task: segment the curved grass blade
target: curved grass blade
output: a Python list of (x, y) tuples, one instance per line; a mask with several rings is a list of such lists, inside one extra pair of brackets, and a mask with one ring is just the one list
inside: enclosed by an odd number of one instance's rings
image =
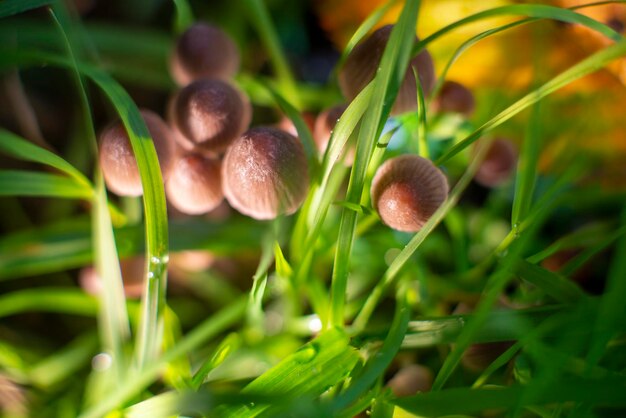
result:
[(187, 0), (173, 0), (174, 5), (176, 10), (175, 17), (175, 29), (176, 33), (182, 33), (189, 27), (193, 24), (194, 20), (193, 13), (189, 4)]
[(559, 302), (564, 303), (570, 303), (579, 301), (587, 295), (572, 281), (562, 276), (530, 263), (525, 260), (519, 260), (515, 265), (513, 271), (523, 279), (533, 284), (544, 291), (547, 294)]
[(335, 414), (343, 409), (348, 407), (367, 391), (384, 372), (395, 357), (402, 344), (407, 330), (410, 317), (410, 310), (406, 298), (406, 291), (402, 287), (398, 292), (396, 311), (388, 334), (379, 352), (374, 356), (365, 365), (358, 375), (354, 376), (352, 380), (352, 384), (341, 394), (331, 401), (331, 407)]
[[(360, 203), (367, 170), (376, 143), (388, 116), (409, 63), (411, 46), (413, 42), (415, 28), (420, 1), (407, 1), (398, 22), (392, 30), (389, 41), (383, 54), (380, 67), (374, 79), (372, 97), (368, 108), (362, 121), (357, 142), (355, 162), (352, 169), (345, 201)], [(337, 246), (337, 250), (334, 262), (331, 286), (331, 303), (330, 322), (327, 326), (343, 326), (345, 301), (350, 257), (353, 243), (357, 217), (356, 213), (347, 209), (343, 209), (341, 217)]]
[(52, 174), (38, 172), (15, 170), (0, 170), (0, 196), (34, 196), (83, 199), (90, 200), (93, 196), (93, 191), (90, 187), (78, 182), (74, 179)]
[(97, 300), (95, 297), (85, 294), (82, 290), (65, 288), (40, 288), (42, 287), (16, 291), (0, 296), (0, 318), (27, 312), (49, 312), (94, 317), (98, 311)]
[(92, 188), (91, 182), (78, 170), (62, 158), (57, 155), (26, 140), (4, 129), (0, 129), (0, 151), (15, 158), (27, 161), (40, 163), (57, 169), (70, 176), (83, 185)]
[(491, 17), (502, 16), (522, 16), (536, 18), (552, 19), (564, 22), (581, 24), (617, 42), (621, 40), (622, 36), (610, 27), (604, 24), (572, 10), (547, 5), (533, 4), (521, 4), (519, 5), (511, 5), (498, 7), (482, 11), (457, 21), (439, 30), (420, 41), (416, 43), (413, 49), (412, 55), (415, 56), (427, 45), (449, 32), (459, 27)]
[(44, 6), (52, 4), (55, 0), (3, 0), (0, 4), (0, 19), (6, 17), (11, 16)]
[(507, 121), (525, 109), (552, 93), (572, 82), (582, 77), (602, 68), (610, 62), (626, 54), (626, 40), (621, 41), (594, 54), (566, 70), (543, 85), (525, 96), (513, 104), (485, 123), (465, 138), (445, 152), (436, 162), (437, 165), (441, 165), (455, 155), (477, 140), (480, 136)]

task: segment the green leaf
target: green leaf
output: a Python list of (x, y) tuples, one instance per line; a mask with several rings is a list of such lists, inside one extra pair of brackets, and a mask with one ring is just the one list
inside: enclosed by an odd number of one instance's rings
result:
[[(330, 329), (302, 347), (297, 351), (263, 374), (249, 384), (242, 390), (242, 394), (247, 394), (265, 396), (279, 396), (289, 399), (295, 399), (300, 397), (317, 396), (346, 377), (357, 361), (359, 357), (356, 351), (349, 346), (349, 339), (344, 332), (338, 329)], [(276, 415), (281, 407), (264, 404), (254, 404), (229, 409), (225, 408), (218, 413), (219, 416), (240, 417), (254, 417), (264, 412), (266, 416)]]
[(181, 34), (189, 27), (194, 23), (194, 18), (193, 13), (189, 4), (187, 0), (173, 0), (176, 10), (175, 17), (175, 29), (176, 33)]
[(52, 4), (54, 0), (3, 0), (0, 4), (0, 19), (6, 17), (15, 15), (29, 10), (48, 5)]
[(521, 402), (520, 406), (543, 405), (575, 401), (589, 403), (593, 405), (612, 407), (626, 407), (626, 399), (622, 396), (626, 389), (626, 378), (610, 378), (598, 380), (591, 380), (570, 377), (553, 383), (549, 390), (534, 393), (532, 397), (525, 396), (526, 387), (517, 385), (510, 387), (498, 387), (479, 389), (456, 388), (437, 392), (428, 392), (409, 397), (395, 399), (391, 402), (411, 413), (427, 417), (431, 417), (456, 414), (472, 414), (484, 411), (502, 408), (507, 409), (515, 407)]
[(0, 317), (4, 317), (26, 312), (49, 312), (78, 315), (83, 316), (95, 316), (98, 308), (97, 303), (97, 299), (84, 293), (82, 290), (77, 289), (55, 288), (43, 288), (39, 288), (27, 289), (13, 292), (0, 296)]
[(520, 259), (513, 267), (513, 271), (521, 277), (541, 289), (547, 294), (559, 302), (564, 303), (569, 303), (576, 302), (585, 297), (585, 294), (575, 283), (560, 275), (547, 270), (539, 266), (532, 264), (525, 260)]
[(5, 153), (11, 156), (22, 160), (40, 163), (57, 169), (72, 177), (79, 183), (85, 186), (92, 187), (91, 183), (83, 174), (62, 158), (57, 155), (26, 140), (4, 129), (0, 129), (0, 151)]
[(57, 175), (30, 171), (8, 170), (0, 170), (0, 196), (33, 196), (83, 199), (90, 200), (93, 196), (93, 192), (91, 188), (73, 179)]
[[(406, 2), (399, 20), (392, 30), (389, 41), (384, 50), (379, 69), (373, 81), (373, 91), (369, 106), (361, 123), (358, 136), (355, 160), (351, 173), (346, 196), (346, 201), (360, 203), (366, 174), (376, 143), (396, 97), (410, 60), (410, 52), (413, 41), (419, 6), (419, 1), (415, 0)], [(330, 325), (337, 326), (342, 326), (344, 321), (344, 310), (349, 269), (349, 261), (353, 243), (357, 217), (357, 213), (351, 210), (343, 209), (341, 217), (331, 287), (331, 300)]]
[(481, 136), (507, 121), (528, 107), (545, 97), (570, 83), (603, 67), (613, 60), (626, 54), (626, 40), (621, 41), (594, 54), (563, 72), (532, 92), (528, 94), (491, 119), (447, 151), (444, 155), (439, 158), (436, 163), (440, 165), (470, 145)]

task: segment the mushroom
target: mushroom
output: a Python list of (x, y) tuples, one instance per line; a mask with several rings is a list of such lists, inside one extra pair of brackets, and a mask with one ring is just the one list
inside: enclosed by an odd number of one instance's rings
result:
[[(137, 196), (143, 193), (139, 170), (128, 134), (121, 121), (117, 121), (103, 130), (100, 135), (99, 158), (105, 181), (108, 188), (118, 195), (131, 196)], [(166, 123), (154, 112), (147, 110), (141, 110), (141, 114), (152, 138), (158, 157), (163, 179), (168, 178), (172, 168), (176, 151), (172, 137), (173, 135)]]
[(223, 31), (219, 28), (205, 23), (196, 23), (187, 29), (178, 39), (174, 50), (170, 58), (170, 69), (172, 76), (178, 85), (183, 86), (202, 78), (211, 78), (228, 79), (237, 73), (240, 63), (240, 56), (237, 47), (232, 39)]
[(243, 214), (259, 220), (272, 219), (281, 214), (289, 215), (296, 211), (302, 203), (306, 195), (308, 187), (308, 167), (302, 144), (290, 134), (275, 128), (259, 127), (248, 131), (233, 143), (225, 155), (222, 168), (222, 182), (225, 196), (231, 206)]
[(472, 93), (466, 86), (454, 81), (446, 81), (443, 85), (439, 93), (434, 102), (434, 107), (437, 112), (450, 112), (459, 113), (469, 117), (472, 115), (475, 109), (475, 101)]
[(169, 111), (172, 121), (173, 127), (181, 133), (175, 137), (184, 149), (218, 153), (225, 150), (231, 142), (245, 131), (250, 123), (252, 115), (251, 105), (244, 93), (224, 81), (207, 79), (196, 81), (179, 91)]
[[(316, 119), (313, 132), (314, 139), (317, 147), (320, 153), (324, 153), (328, 145), (332, 133), (338, 120), (347, 108), (347, 104), (340, 104), (327, 109), (320, 113)], [(349, 166), (354, 162), (354, 149), (350, 149), (346, 154), (344, 158), (344, 163)]]
[(431, 370), (424, 366), (416, 364), (411, 364), (401, 368), (388, 382), (387, 385), (391, 390), (395, 397), (401, 397), (414, 395), (419, 392), (425, 392), (431, 390), (433, 381), (433, 374)]
[(169, 179), (166, 185), (166, 193), (168, 201), (180, 212), (191, 215), (207, 213), (216, 208), (223, 201), (223, 194), (221, 184), (221, 165), (219, 160), (192, 153), (188, 153), (176, 161)]
[[(351, 102), (358, 94), (374, 77), (379, 67), (382, 56), (394, 25), (386, 25), (373, 32), (370, 36), (355, 46), (347, 58), (339, 74), (339, 85), (344, 96)], [(426, 50), (422, 50), (417, 56), (412, 59), (406, 71), (395, 102), (391, 111), (392, 116), (417, 109), (417, 88), (413, 68), (417, 71), (424, 95), (428, 95), (432, 90), (435, 80), (435, 75), (433, 61), (430, 55)]]
[(390, 159), (380, 166), (373, 179), (371, 190), (371, 197), (373, 205), (384, 223), (394, 229), (407, 232), (418, 232), (436, 210), (446, 199), (448, 192), (448, 183), (445, 176), (430, 160), (414, 155), (404, 155)]
[(509, 140), (502, 138), (497, 138), (492, 141), (481, 165), (475, 175), (474, 178), (478, 183), (486, 187), (495, 187), (507, 181), (516, 167), (517, 159), (517, 151), (514, 144)]

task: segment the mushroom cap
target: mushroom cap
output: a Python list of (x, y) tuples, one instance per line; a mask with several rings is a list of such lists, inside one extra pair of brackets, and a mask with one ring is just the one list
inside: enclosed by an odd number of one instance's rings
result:
[[(318, 149), (322, 154), (326, 151), (332, 133), (339, 118), (341, 117), (348, 106), (347, 104), (339, 104), (325, 110), (318, 115), (315, 121), (313, 132), (313, 136)], [(352, 165), (354, 158), (354, 151), (352, 148), (347, 154), (344, 160), (346, 165)]]
[[(339, 74), (338, 80), (343, 95), (351, 102), (358, 94), (374, 77), (378, 69), (386, 45), (389, 39), (393, 25), (387, 25), (378, 29), (367, 38), (356, 45), (347, 58)], [(431, 55), (424, 49), (410, 61), (391, 112), (394, 115), (403, 113), (417, 109), (417, 88), (412, 68), (417, 71), (425, 97), (431, 92), (435, 82), (435, 74), (433, 61)]]
[(396, 397), (401, 397), (414, 395), (419, 392), (424, 392), (428, 391), (432, 388), (433, 380), (433, 374), (431, 370), (424, 366), (416, 364), (411, 364), (401, 368), (389, 381), (387, 385)]
[(373, 179), (371, 191), (372, 203), (384, 223), (394, 229), (407, 232), (418, 232), (426, 222), (445, 200), (448, 193), (448, 184), (445, 176), (431, 161), (416, 155), (404, 155), (390, 159), (380, 166)]
[[(135, 299), (140, 297), (143, 291), (144, 277), (146, 276), (145, 265), (145, 257), (141, 256), (132, 257), (120, 260), (120, 266), (123, 283), (124, 292), (126, 297)], [(103, 283), (101, 278), (93, 266), (87, 266), (80, 270), (78, 280), (81, 287), (86, 293), (93, 295), (97, 295), (101, 293), (103, 288)]]
[(252, 115), (251, 105), (245, 94), (226, 82), (218, 80), (207, 80), (195, 81), (178, 92), (170, 111), (173, 125), (182, 135), (175, 137), (184, 148), (204, 151), (217, 152), (223, 151), (229, 146), (231, 142), (245, 131), (250, 123)]
[(187, 29), (178, 39), (174, 50), (170, 58), (170, 70), (173, 78), (179, 86), (183, 86), (202, 78), (208, 78), (229, 79), (237, 73), (240, 65), (240, 57), (238, 49), (233, 40), (223, 31), (219, 28), (205, 23), (196, 23)]
[(187, 153), (176, 161), (165, 189), (169, 202), (182, 213), (193, 215), (207, 213), (217, 207), (223, 199), (223, 195), (221, 183), (221, 164), (219, 160), (206, 157), (193, 153)]
[(463, 85), (454, 81), (446, 81), (443, 85), (434, 103), (435, 107), (438, 112), (449, 112), (460, 113), (468, 117), (472, 115), (475, 109), (475, 100), (471, 91)]
[(508, 139), (498, 138), (493, 140), (489, 148), (481, 165), (475, 175), (474, 179), (480, 184), (486, 187), (495, 187), (507, 181), (516, 167), (517, 159), (517, 151), (515, 145)]
[(308, 188), (308, 167), (302, 144), (290, 134), (275, 128), (259, 127), (248, 131), (234, 142), (228, 150), (224, 158), (222, 170), (222, 178), (225, 197), (233, 208), (246, 215), (256, 219), (272, 219), (281, 214), (291, 214), (297, 210), (305, 198)]
[[(107, 187), (116, 194), (127, 196), (137, 196), (143, 193), (139, 170), (129, 137), (121, 121), (117, 121), (106, 128), (100, 133), (99, 155), (100, 163)], [(156, 150), (163, 179), (165, 180), (169, 177), (175, 158), (176, 150), (172, 132), (165, 122), (154, 112), (147, 110), (141, 110), (141, 114), (152, 138)]]

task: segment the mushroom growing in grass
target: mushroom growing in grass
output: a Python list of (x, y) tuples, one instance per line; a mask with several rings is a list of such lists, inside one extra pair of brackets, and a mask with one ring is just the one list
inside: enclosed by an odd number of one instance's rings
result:
[[(116, 194), (127, 196), (137, 196), (143, 193), (139, 170), (127, 131), (120, 120), (104, 129), (100, 135), (99, 146), (99, 159), (107, 187)], [(172, 132), (165, 122), (154, 112), (147, 110), (141, 110), (141, 114), (152, 138), (159, 162), (163, 179), (166, 180), (169, 176), (175, 157), (176, 150)]]
[(433, 372), (428, 368), (418, 364), (411, 364), (401, 368), (389, 381), (387, 385), (396, 397), (402, 397), (414, 395), (419, 392), (425, 392), (431, 390), (433, 382)]
[(172, 76), (179, 86), (183, 86), (202, 78), (210, 78), (229, 79), (237, 73), (240, 63), (240, 57), (238, 49), (233, 40), (223, 31), (219, 28), (205, 23), (196, 23), (187, 29), (178, 39), (174, 50), (170, 58), (170, 69)]
[(251, 105), (245, 94), (226, 82), (218, 80), (210, 80), (206, 79), (193, 82), (178, 92), (171, 107), (171, 122), (181, 135), (175, 137), (186, 150), (192, 149), (205, 152), (207, 151), (217, 153), (222, 152), (230, 145), (232, 141), (243, 133), (250, 123), (252, 115)]
[[(316, 119), (313, 132), (315, 142), (318, 149), (322, 154), (326, 151), (332, 133), (338, 120), (347, 108), (348, 104), (339, 104), (328, 109), (320, 113)], [(345, 153), (344, 162), (347, 166), (352, 165), (354, 158), (354, 149), (351, 149)]]
[[(339, 85), (344, 96), (351, 102), (358, 94), (374, 77), (377, 71), (392, 30), (394, 25), (388, 25), (380, 28), (374, 32), (367, 38), (356, 45), (347, 58), (339, 74)], [(418, 55), (411, 60), (399, 89), (397, 97), (392, 109), (391, 113), (395, 115), (411, 111), (417, 109), (417, 87), (413, 69), (417, 71), (424, 95), (428, 95), (432, 90), (435, 80), (434, 64), (431, 56), (426, 50), (422, 50)]]
[(290, 134), (275, 128), (259, 127), (248, 131), (234, 142), (228, 150), (223, 160), (222, 175), (224, 194), (231, 206), (243, 214), (259, 220), (272, 219), (281, 214), (289, 215), (296, 211), (302, 203), (306, 195), (308, 187), (308, 167), (302, 144)]
[(186, 153), (175, 162), (170, 178), (166, 184), (166, 192), (168, 201), (180, 212), (191, 215), (197, 215), (207, 213), (217, 207), (223, 201), (223, 195), (221, 183), (221, 165), (219, 160), (194, 153)]
[(458, 82), (452, 81), (446, 81), (434, 101), (434, 109), (438, 112), (446, 113), (450, 112), (463, 114), (464, 116), (469, 117), (472, 115), (475, 109), (475, 101), (474, 96), (468, 88)]
[(406, 232), (418, 232), (447, 197), (448, 189), (448, 183), (444, 174), (431, 161), (416, 155), (403, 155), (389, 160), (379, 167), (373, 179), (371, 190), (372, 204), (384, 223), (394, 229)]
[(486, 187), (495, 187), (504, 183), (511, 177), (512, 173), (516, 168), (517, 160), (517, 151), (515, 145), (509, 140), (502, 138), (496, 138), (490, 144), (483, 161), (475, 175), (474, 179), (480, 184)]

